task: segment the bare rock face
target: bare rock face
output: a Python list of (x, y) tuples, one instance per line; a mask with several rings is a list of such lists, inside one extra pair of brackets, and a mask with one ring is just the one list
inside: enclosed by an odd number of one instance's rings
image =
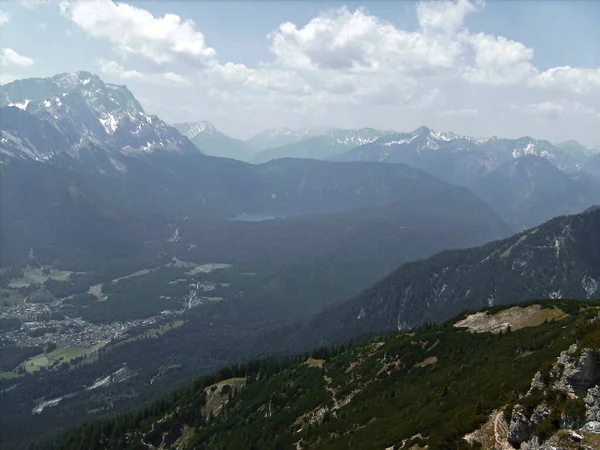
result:
[(586, 392), (590, 387), (594, 386), (600, 382), (600, 362), (598, 358), (598, 354), (593, 349), (584, 349), (578, 359), (577, 356), (578, 347), (574, 343), (567, 351), (563, 351), (559, 357), (551, 373), (551, 379), (554, 379), (552, 387), (570, 394), (580, 394)]
[(592, 388), (588, 389), (588, 394), (584, 400), (586, 405), (586, 418), (588, 422), (600, 422), (600, 386), (597, 385)]
[(545, 447), (542, 447), (541, 444), (540, 440), (537, 436), (533, 436), (528, 442), (523, 442), (519, 448), (521, 450), (545, 450)]
[(526, 395), (530, 395), (534, 389), (537, 389), (542, 390), (546, 387), (544, 382), (543, 379), (542, 373), (538, 371), (535, 375), (532, 381), (530, 389)]
[[(579, 352), (578, 344), (574, 344), (567, 350), (562, 352), (553, 367), (549, 375), (549, 382), (546, 384), (542, 373), (538, 372), (532, 380), (531, 385), (526, 397), (530, 396), (534, 391), (539, 390), (543, 391), (548, 388), (564, 391), (572, 400), (585, 393), (586, 415), (585, 419), (578, 417), (570, 417), (564, 414), (561, 418), (561, 428), (570, 429), (578, 429), (582, 427), (585, 431), (600, 432), (600, 360), (597, 351), (587, 348)], [(514, 447), (523, 450), (544, 450), (548, 447), (534, 435), (538, 425), (553, 411), (543, 400), (534, 410), (529, 418), (523, 406), (517, 404), (513, 409), (508, 429), (508, 442)]]
[(535, 428), (530, 422), (521, 406), (517, 405), (513, 410), (511, 419), (508, 430), (508, 440), (511, 445), (516, 446), (529, 439)]
[(530, 418), (528, 418), (523, 407), (517, 404), (513, 410), (511, 421), (508, 430), (508, 442), (516, 448), (523, 443), (531, 440), (539, 423), (551, 413), (551, 409), (547, 407), (544, 402), (536, 407)]

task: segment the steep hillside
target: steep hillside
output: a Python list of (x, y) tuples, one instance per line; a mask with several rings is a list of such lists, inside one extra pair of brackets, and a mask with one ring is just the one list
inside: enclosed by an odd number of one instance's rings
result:
[(317, 334), (325, 342), (347, 339), (358, 334), (382, 330), (402, 330), (431, 321), (437, 322), (448, 318), (463, 310), (546, 297), (588, 299), (599, 296), (598, 285), (600, 278), (600, 236), (597, 232), (600, 226), (600, 209), (596, 207), (578, 215), (558, 217), (540, 226), (518, 234), (510, 238), (467, 250), (445, 251), (428, 259), (401, 266), (382, 281), (349, 301), (342, 303), (319, 315), (302, 334), (309, 335)]
[(199, 153), (195, 146), (175, 129), (155, 116), (148, 115), (127, 87), (105, 83), (96, 75), (86, 72), (62, 73), (50, 78), (33, 78), (14, 81), (0, 87), (0, 102), (2, 122), (0, 154), (5, 157), (45, 160), (66, 153), (76, 158), (84, 158), (89, 150), (100, 149), (105, 153), (104, 159), (109, 162), (111, 157), (123, 153), (146, 153), (159, 150), (163, 151), (190, 154)]
[(553, 445), (559, 448), (597, 448), (596, 422), (599, 398), (595, 385), (600, 382), (600, 327), (598, 303), (576, 303), (568, 301), (550, 301), (462, 316), (438, 326), (427, 325), (413, 331), (374, 339), (365, 343), (318, 350), (294, 358), (258, 360), (224, 369), (212, 376), (205, 377), (136, 413), (89, 423), (58, 438), (39, 444), (39, 449), (168, 449), (267, 448), (380, 449), (405, 448), (422, 449), (517, 448), (523, 442)]
[(243, 161), (248, 161), (256, 154), (257, 150), (248, 144), (240, 140), (229, 137), (215, 128), (210, 122), (205, 121), (173, 124), (176, 129), (191, 140), (204, 154), (212, 156), (231, 158)]
[(536, 155), (527, 155), (508, 163), (491, 172), (486, 174), (469, 186), (471, 190), (493, 207), (501, 216), (514, 225), (520, 227), (532, 227), (556, 216), (578, 213), (595, 204), (600, 203), (600, 180), (587, 173), (568, 174), (560, 170), (546, 159)]
[(0, 167), (0, 191), (2, 224), (0, 267), (27, 262), (31, 251), (35, 251), (38, 259), (48, 264), (59, 263), (64, 266), (88, 270), (114, 258), (141, 258), (147, 251), (146, 241), (163, 240), (169, 237), (170, 230), (166, 220), (155, 214), (133, 214), (125, 208), (115, 206), (115, 202), (104, 201), (83, 176), (75, 172), (40, 162), (14, 160)]

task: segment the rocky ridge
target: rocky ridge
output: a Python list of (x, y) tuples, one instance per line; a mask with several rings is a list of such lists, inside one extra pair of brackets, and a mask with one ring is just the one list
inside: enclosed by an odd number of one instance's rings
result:
[[(490, 423), (494, 424), (489, 431), (494, 432), (495, 442), (481, 447), (491, 449), (550, 450), (575, 448), (582, 449), (595, 449), (600, 441), (600, 354), (597, 348), (581, 348), (581, 344), (575, 342), (569, 349), (562, 352), (548, 372), (538, 371), (533, 378), (529, 391), (512, 404), (507, 405), (502, 412), (495, 411), (490, 418)], [(484, 433), (473, 433), (464, 437), (466, 441), (483, 443)]]
[[(197, 149), (188, 138), (154, 115), (148, 115), (127, 87), (103, 82), (97, 75), (84, 71), (59, 74), (50, 78), (33, 78), (14, 81), (0, 87), (0, 157), (46, 161), (64, 153), (80, 159), (99, 151), (113, 158), (121, 154), (153, 152), (159, 150), (189, 154), (199, 153)], [(112, 165), (118, 165), (115, 159)]]

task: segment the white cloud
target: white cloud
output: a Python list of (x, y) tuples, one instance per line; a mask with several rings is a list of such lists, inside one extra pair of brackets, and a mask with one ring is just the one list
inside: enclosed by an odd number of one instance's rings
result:
[[(227, 101), (255, 100), (255, 96), (278, 95), (267, 97), (273, 102), (296, 104), (298, 110), (311, 114), (336, 105), (356, 106), (361, 104), (374, 106), (403, 105), (408, 108), (421, 107), (432, 102), (439, 95), (439, 88), (434, 81), (458, 75), (458, 59), (463, 49), (463, 42), (449, 41), (446, 36), (427, 36), (421, 32), (407, 32), (370, 14), (361, 8), (351, 12), (347, 7), (324, 12), (301, 28), (286, 22), (267, 36), (271, 42), (270, 49), (275, 57), (274, 61), (263, 63), (257, 69), (229, 62), (216, 64), (209, 69), (210, 74), (219, 76), (211, 81), (212, 95)], [(298, 99), (290, 97), (303, 97), (301, 106)], [(456, 8), (465, 8), (462, 2)]]
[(547, 87), (578, 79), (573, 88), (582, 91), (592, 86), (594, 77), (600, 80), (598, 71), (591, 75), (558, 73), (559, 67), (541, 74), (532, 64), (533, 50), (516, 41), (483, 32), (471, 33), (465, 26), (465, 17), (483, 8), (483, 2), (471, 2), (467, 0), (443, 1), (423, 1), (417, 4), (418, 31), (406, 31), (369, 13), (364, 7), (352, 11), (345, 7), (324, 12), (301, 27), (287, 21), (267, 35), (274, 60), (262, 63), (256, 68), (233, 62), (217, 62), (215, 50), (206, 46), (203, 34), (196, 30), (193, 22), (172, 14), (156, 17), (141, 8), (108, 0), (65, 0), (60, 3), (62, 13), (89, 35), (110, 40), (123, 58), (135, 55), (159, 65), (164, 73), (169, 64), (186, 63), (205, 70), (205, 79), (221, 85), (212, 87), (220, 90), (227, 87), (261, 90), (296, 96), (327, 95), (339, 99), (345, 95), (356, 95), (366, 101), (410, 103), (429, 96), (448, 80), (462, 79), (470, 83), (493, 86), (526, 84)]
[(370, 14), (364, 7), (351, 11), (347, 8), (330, 10), (313, 19), (301, 28), (291, 23), (285, 23), (268, 35), (275, 61), (267, 66), (272, 70), (286, 70), (296, 75), (300, 75), (313, 93), (320, 92), (339, 97), (351, 94), (362, 101), (376, 105), (388, 104), (409, 105), (430, 103), (446, 82), (459, 79), (482, 85), (512, 85), (522, 83), (538, 72), (532, 64), (533, 51), (521, 43), (490, 34), (469, 32), (463, 25), (467, 15), (480, 9), (482, 3), (473, 4), (465, 0), (422, 3), (417, 4), (418, 31), (405, 31)]
[(468, 14), (477, 11), (477, 6), (467, 0), (449, 1), (430, 1), (421, 1), (417, 6), (417, 16), (422, 30), (426, 33), (441, 33), (449, 35), (456, 34), (459, 30), (463, 28), (464, 20)]
[(524, 107), (513, 105), (512, 109), (522, 109), (526, 115), (539, 117), (549, 119), (559, 119), (561, 116), (566, 115), (570, 116), (591, 117), (595, 116), (597, 113), (595, 109), (576, 101), (572, 101), (565, 99), (558, 99), (560, 100), (555, 100), (527, 105)]
[(6, 12), (4, 10), (0, 9), (0, 26), (4, 25), (6, 23), (10, 20), (10, 15)]
[(419, 32), (408, 32), (397, 28), (393, 25), (369, 14), (365, 9), (358, 9), (352, 12), (346, 8), (329, 11), (313, 19), (302, 28), (298, 29), (294, 24), (288, 22), (281, 25), (278, 30), (269, 34), (268, 38), (272, 40), (270, 50), (275, 54), (279, 66), (302, 70), (318, 70), (342, 72), (359, 74), (388, 72), (393, 71), (398, 75), (409, 74), (422, 76), (452, 67), (461, 48), (456, 43), (434, 37), (428, 37)]
[(176, 84), (184, 85), (188, 85), (189, 81), (182, 76), (178, 74), (171, 72), (167, 72), (163, 74), (162, 73), (162, 78), (167, 81)]
[(60, 2), (61, 13), (71, 20), (92, 37), (108, 39), (123, 58), (133, 55), (139, 56), (160, 65), (182, 60), (201, 67), (212, 61), (216, 54), (215, 50), (205, 45), (203, 34), (195, 30), (195, 23), (190, 20), (183, 20), (175, 14), (166, 14), (162, 17), (155, 17), (146, 10), (124, 3), (115, 3), (109, 0), (68, 0)]
[(495, 36), (483, 33), (477, 33), (466, 38), (474, 50), (474, 65), (465, 69), (465, 77), (468, 81), (493, 85), (504, 85), (521, 83), (537, 73), (531, 62), (533, 58), (533, 50), (518, 42), (507, 39), (501, 36)]
[(144, 73), (134, 70), (128, 70), (118, 63), (114, 61), (110, 61), (100, 60), (99, 63), (101, 72), (107, 75), (114, 76), (124, 81), (135, 81), (145, 83), (150, 83), (169, 86), (189, 86), (190, 82), (182, 76), (174, 72), (158, 73)]
[(114, 61), (110, 61), (100, 60), (100, 68), (103, 74), (116, 76), (123, 80), (143, 80), (143, 75), (139, 72), (135, 70), (127, 70), (121, 65)]
[(441, 114), (447, 116), (473, 116), (478, 114), (478, 109), (474, 108), (459, 108), (457, 109), (452, 109), (443, 111)]
[[(525, 117), (538, 124), (548, 123), (534, 118), (553, 117), (588, 117), (584, 105), (578, 106), (568, 96), (600, 91), (600, 69), (586, 69), (564, 66), (542, 71), (534, 66), (534, 49), (507, 37), (467, 28), (466, 19), (484, 8), (483, 1), (421, 1), (416, 8), (418, 27), (408, 30), (373, 15), (366, 8), (351, 9), (344, 7), (326, 11), (304, 23), (284, 22), (266, 36), (265, 46), (269, 47), (271, 58), (252, 65), (217, 59), (217, 52), (206, 44), (205, 37), (193, 22), (172, 14), (156, 16), (136, 6), (104, 0), (65, 0), (60, 3), (62, 13), (89, 36), (108, 40), (122, 59), (118, 61), (102, 61), (101, 71), (128, 83), (136, 83), (146, 96), (153, 95), (152, 84), (167, 86), (187, 86), (194, 84), (196, 89), (178, 100), (178, 107), (199, 107), (226, 110), (236, 122), (267, 120), (293, 120), (316, 121), (331, 117), (359, 125), (363, 117), (380, 117), (388, 128), (398, 128), (397, 121), (412, 121), (408, 128), (437, 120), (452, 123), (468, 122), (481, 128), (490, 127), (504, 112), (503, 123), (521, 127)], [(513, 100), (520, 105), (518, 110), (509, 110)], [(161, 105), (169, 100), (166, 93)]]
[(223, 81), (234, 86), (248, 88), (263, 89), (282, 92), (295, 95), (305, 95), (310, 93), (310, 89), (299, 74), (289, 71), (276, 69), (262, 68), (256, 69), (250, 68), (243, 64), (226, 63), (222, 65), (215, 65), (211, 73), (218, 75)]
[(8, 48), (3, 48), (0, 55), (0, 60), (3, 66), (16, 66), (26, 68), (31, 66), (36, 63), (33, 59), (23, 55), (18, 54), (17, 52), (12, 49)]
[(600, 90), (600, 68), (592, 69), (575, 68), (568, 66), (562, 66), (549, 69), (540, 73), (530, 80), (530, 85), (546, 88), (572, 91), (576, 93), (584, 94), (594, 90)]

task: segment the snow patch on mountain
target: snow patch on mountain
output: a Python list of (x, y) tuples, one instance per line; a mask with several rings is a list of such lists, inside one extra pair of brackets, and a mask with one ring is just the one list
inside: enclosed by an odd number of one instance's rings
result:
[(385, 146), (400, 145), (408, 144), (418, 137), (418, 135), (415, 135), (408, 138), (401, 139), (389, 141), (385, 141), (381, 143), (381, 144)]
[[(101, 150), (108, 154), (126, 152), (171, 151), (189, 153), (197, 153), (195, 146), (175, 129), (154, 116), (148, 115), (127, 87), (105, 83), (96, 75), (86, 72), (71, 72), (48, 78), (34, 78), (14, 81), (0, 87), (0, 107), (15, 106), (27, 114), (23, 115), (7, 112), (3, 113), (3, 135), (4, 141), (0, 142), (0, 152), (11, 157), (30, 159), (43, 159), (58, 152), (65, 152), (76, 158), (80, 158), (85, 150)], [(111, 166), (107, 158), (106, 163)]]
[(10, 107), (16, 107), (22, 110), (26, 110), (27, 106), (31, 101), (32, 100), (26, 99), (23, 102), (19, 103), (11, 103), (7, 105)]
[(104, 117), (99, 119), (100, 122), (103, 126), (108, 134), (113, 134), (117, 128), (118, 126), (118, 119), (114, 116), (112, 114), (108, 114)]
[(182, 133), (191, 139), (201, 134), (213, 134), (218, 133), (218, 131), (213, 124), (207, 121), (200, 121), (187, 124), (187, 129)]

